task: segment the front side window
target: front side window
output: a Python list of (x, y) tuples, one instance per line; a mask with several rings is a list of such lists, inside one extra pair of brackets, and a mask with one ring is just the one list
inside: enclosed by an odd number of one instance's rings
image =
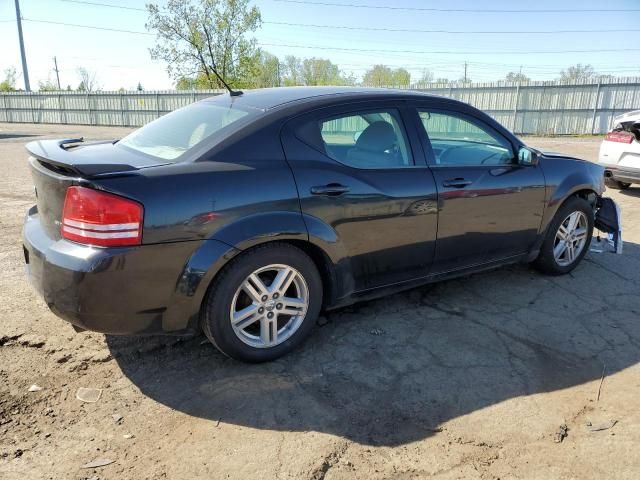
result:
[(133, 132), (119, 141), (117, 145), (135, 150), (168, 161), (175, 161), (184, 153), (215, 133), (220, 133), (226, 128), (251, 114), (249, 111), (232, 106), (219, 105), (208, 102), (202, 102), (185, 107), (163, 116), (156, 120)]
[(514, 157), (510, 143), (505, 139), (480, 122), (452, 113), (433, 112), (425, 110), (420, 110), (419, 115), (430, 141), (435, 158), (435, 163), (442, 165), (467, 166), (492, 165), (502, 165), (514, 163)]
[(310, 121), (297, 130), (296, 134), (301, 139), (334, 160), (352, 167), (366, 169), (407, 167), (414, 164), (398, 110), (390, 110), (354, 112), (346, 114)]

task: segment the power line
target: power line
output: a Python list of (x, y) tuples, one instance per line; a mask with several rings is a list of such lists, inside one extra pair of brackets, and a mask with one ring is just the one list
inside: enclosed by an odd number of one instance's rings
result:
[[(438, 12), (460, 12), (483, 13), (570, 13), (574, 14), (579, 13), (619, 13), (621, 10), (605, 9), (510, 9), (473, 9), (451, 8), (413, 7), (404, 7), (384, 5), (371, 5), (347, 3), (339, 3), (320, 1), (298, 0), (272, 0), (278, 2), (311, 5), (369, 9), (388, 10), (413, 11)], [(624, 8), (623, 13), (640, 11), (640, 9), (628, 9)]]
[(411, 29), (375, 27), (366, 27), (338, 25), (309, 24), (272, 21), (264, 21), (261, 23), (268, 24), (301, 27), (339, 29), (349, 30), (368, 31), (400, 32), (407, 33), (433, 33), (456, 34), (554, 34), (577, 33), (610, 33), (633, 32), (639, 32), (640, 29), (631, 29), (627, 30), (615, 29), (574, 30), (528, 31), (474, 31), (452, 30)]
[[(334, 47), (318, 45), (290, 44), (268, 43), (261, 43), (261, 45), (268, 46), (294, 48), (314, 49), (344, 51), (363, 52), (389, 53), (428, 54), (448, 54), (453, 55), (496, 54), (500, 55), (511, 54), (525, 55), (530, 54), (552, 54), (575, 53), (592, 53), (615, 52), (631, 52), (640, 51), (640, 49), (634, 48), (599, 49), (583, 50), (519, 51), (456, 51), (444, 50), (440, 51), (436, 50), (396, 50), (364, 48)], [(112, 28), (63, 22), (59, 22), (35, 19), (26, 19), (25, 17), (24, 21), (90, 29), (116, 32), (143, 35), (152, 36), (156, 33)]]
[(88, 5), (105, 7), (112, 8), (146, 12), (147, 10), (144, 8), (131, 7), (118, 5), (107, 4), (103, 3), (86, 1), (80, 0), (59, 0), (61, 1), (69, 3), (83, 4)]
[[(559, 34), (582, 33), (627, 33), (640, 32), (640, 29), (590, 29), (568, 30), (549, 30), (527, 31), (520, 30), (502, 31), (475, 31), (453, 30), (427, 29), (414, 29), (371, 27), (365, 27), (341, 25), (308, 24), (304, 23), (281, 22), (275, 21), (263, 21), (264, 24), (313, 28), (321, 28), (362, 31), (378, 31), (391, 32), (414, 33), (433, 33), (456, 34)], [(59, 0), (68, 3), (72, 3), (86, 5), (128, 10), (134, 11), (147, 12), (145, 8), (117, 5), (81, 0)], [(295, 3), (307, 3), (314, 4), (317, 2), (308, 2), (296, 1)], [(364, 8), (372, 7), (367, 5), (358, 6)], [(528, 10), (518, 10), (518, 12), (528, 12)], [(385, 7), (377, 6), (374, 8), (387, 8)], [(289, 1), (287, 0), (273, 0), (276, 1)], [(398, 9), (401, 7), (388, 7)], [(340, 6), (348, 6), (346, 3)]]
[(155, 33), (128, 30), (105, 27), (103, 27), (61, 22), (23, 18), (23, 20), (29, 22), (30, 22), (59, 25), (66, 26), (98, 30), (117, 32), (124, 33), (143, 35), (155, 35)]
[(615, 52), (629, 52), (640, 51), (640, 49), (619, 49), (621, 48), (609, 49), (577, 50), (529, 51), (438, 51), (408, 50), (393, 50), (366, 48), (367, 49), (359, 48), (335, 47), (315, 45), (261, 43), (261, 45), (268, 46), (294, 48), (344, 51), (365, 52), (392, 53), (427, 54), (469, 55), (478, 54), (486, 55), (493, 54), (500, 55), (515, 54), (519, 55), (536, 54), (553, 54), (576, 53), (592, 53)]

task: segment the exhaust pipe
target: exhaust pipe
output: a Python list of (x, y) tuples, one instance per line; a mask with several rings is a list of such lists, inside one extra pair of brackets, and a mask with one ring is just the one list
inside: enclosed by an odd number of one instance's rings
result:
[(604, 175), (605, 178), (611, 178), (613, 175), (611, 171), (607, 170), (605, 170)]

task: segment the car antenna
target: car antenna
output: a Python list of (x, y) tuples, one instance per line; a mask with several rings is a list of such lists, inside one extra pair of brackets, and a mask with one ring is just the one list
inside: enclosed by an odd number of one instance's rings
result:
[(230, 96), (234, 97), (235, 96), (240, 96), (244, 93), (243, 92), (239, 90), (233, 90), (223, 79), (218, 73), (216, 69), (212, 69), (214, 73), (218, 79), (224, 86), (229, 92)]

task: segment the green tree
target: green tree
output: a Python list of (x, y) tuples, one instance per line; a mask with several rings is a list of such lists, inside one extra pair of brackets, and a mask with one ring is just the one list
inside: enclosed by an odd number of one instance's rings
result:
[(377, 87), (406, 86), (410, 84), (411, 77), (409, 72), (405, 68), (392, 69), (382, 64), (378, 64), (364, 74), (363, 81), (364, 85)]
[(16, 90), (16, 70), (13, 66), (9, 68), (5, 69), (4, 73), (6, 78), (0, 83), (0, 92), (10, 92)]
[(176, 90), (202, 90), (212, 88), (208, 80), (204, 74), (201, 73), (194, 76), (182, 76), (177, 79), (176, 84)]
[(52, 79), (47, 79), (47, 81), (43, 82), (44, 81), (39, 81), (38, 86), (38, 90), (41, 92), (48, 92), (55, 91), (59, 90), (56, 83), (51, 80)]
[(302, 69), (302, 60), (292, 55), (290, 55), (285, 57), (282, 67), (283, 84), (286, 86), (299, 86), (304, 84), (303, 80)]
[(219, 88), (223, 86), (221, 80), (233, 85), (244, 81), (252, 75), (253, 61), (257, 59), (255, 39), (248, 39), (247, 34), (254, 31), (260, 26), (261, 20), (260, 12), (255, 6), (251, 7), (248, 0), (168, 0), (165, 6), (161, 7), (155, 4), (148, 4), (147, 8), (149, 16), (146, 28), (157, 33), (157, 45), (150, 50), (152, 58), (164, 60), (167, 64), (167, 71), (180, 83), (183, 78), (195, 77), (197, 86), (201, 77), (207, 80), (207, 88)]
[(588, 64), (578, 64), (568, 67), (567, 69), (560, 72), (560, 80), (570, 82), (589, 80), (597, 76), (597, 75), (592, 65)]
[(306, 58), (302, 61), (300, 74), (303, 84), (308, 86), (329, 85), (347, 85), (353, 83), (350, 77), (343, 76), (338, 66), (327, 59), (315, 58)]
[(531, 79), (524, 74), (520, 72), (510, 72), (506, 75), (505, 79), (507, 82), (520, 83), (525, 82), (529, 82), (530, 80)]
[(236, 82), (236, 86), (243, 88), (262, 88), (280, 86), (280, 62), (277, 57), (265, 51), (258, 49), (253, 55), (245, 58), (242, 61), (241, 67), (244, 73), (243, 77)]
[(277, 57), (267, 52), (261, 51), (258, 59), (256, 72), (251, 83), (251, 88), (259, 88), (280, 86), (281, 82), (280, 61)]

